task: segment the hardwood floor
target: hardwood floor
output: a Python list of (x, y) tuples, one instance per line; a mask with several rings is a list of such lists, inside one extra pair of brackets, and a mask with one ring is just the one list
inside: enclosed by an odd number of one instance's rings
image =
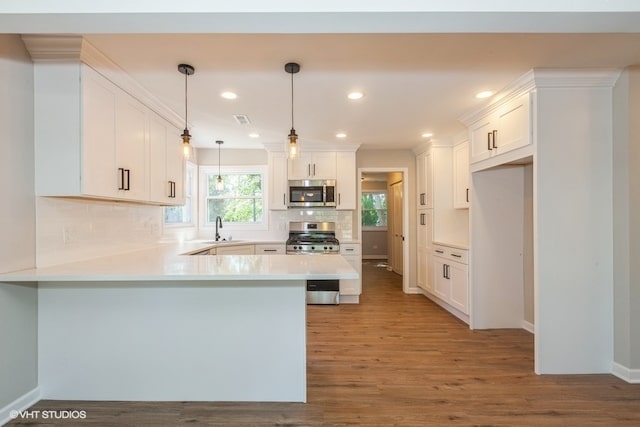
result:
[(364, 291), (359, 305), (308, 306), (308, 404), (274, 403), (134, 402), (92, 402), (40, 401), (31, 410), (86, 410), (86, 419), (77, 421), (15, 420), (7, 425), (159, 426), (192, 425), (225, 426), (302, 426), (387, 425), (410, 426), (441, 425), (582, 426), (587, 425), (640, 426), (640, 385), (628, 384), (611, 375), (567, 375), (539, 376), (533, 373), (533, 336), (523, 330), (472, 331), (463, 323), (420, 295), (402, 294), (400, 277), (372, 263), (363, 265)]

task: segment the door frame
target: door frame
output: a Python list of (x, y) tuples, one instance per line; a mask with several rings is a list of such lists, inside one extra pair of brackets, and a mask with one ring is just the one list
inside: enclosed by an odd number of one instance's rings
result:
[(402, 233), (404, 237), (403, 251), (403, 264), (402, 285), (404, 293), (410, 293), (409, 288), (409, 280), (410, 272), (409, 259), (410, 261), (409, 252), (411, 236), (409, 232), (409, 208), (408, 201), (409, 197), (408, 178), (409, 176), (407, 167), (362, 167), (357, 169), (357, 202), (356, 206), (357, 214), (358, 238), (362, 243), (362, 224), (361, 200), (362, 194), (362, 173), (385, 173), (397, 172), (402, 174), (403, 192), (403, 199), (402, 204), (403, 208), (402, 221)]

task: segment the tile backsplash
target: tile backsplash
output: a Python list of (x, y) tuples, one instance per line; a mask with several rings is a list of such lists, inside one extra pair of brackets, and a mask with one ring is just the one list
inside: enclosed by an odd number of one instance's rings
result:
[(43, 267), (62, 263), (78, 261), (141, 249), (159, 242), (162, 237), (163, 207), (140, 205), (119, 202), (75, 199), (38, 197), (36, 201), (36, 267)]
[[(188, 228), (163, 228), (163, 208), (158, 206), (133, 204), (120, 202), (78, 199), (39, 197), (36, 201), (36, 267), (43, 267), (143, 249), (161, 242), (194, 239), (200, 234), (200, 238), (212, 237), (211, 230), (198, 230), (194, 227)], [(343, 211), (332, 209), (291, 209), (284, 211), (269, 211), (269, 230), (244, 231), (232, 231), (234, 239), (250, 239), (270, 241), (285, 241), (288, 236), (288, 223), (292, 221), (330, 221), (336, 223), (336, 237), (342, 241), (354, 241), (353, 211)]]

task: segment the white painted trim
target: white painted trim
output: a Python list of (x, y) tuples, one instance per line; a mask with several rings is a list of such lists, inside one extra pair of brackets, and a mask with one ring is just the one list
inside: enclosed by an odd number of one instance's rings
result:
[(537, 88), (566, 88), (589, 87), (613, 87), (621, 72), (620, 69), (611, 68), (589, 69), (545, 69), (535, 68), (524, 74), (494, 95), (488, 103), (481, 107), (470, 111), (459, 117), (460, 121), (468, 127), (482, 118), (487, 116), (509, 101)]
[(184, 125), (183, 117), (168, 107), (155, 96), (141, 85), (117, 64), (110, 59), (81, 36), (75, 35), (23, 35), (22, 39), (34, 62), (81, 62), (89, 66), (123, 90), (135, 98), (179, 129)]
[(469, 315), (465, 314), (447, 303), (436, 296), (427, 291), (421, 289), (421, 293), (433, 302), (442, 308), (462, 321), (468, 325), (470, 325)]
[(532, 323), (525, 320), (523, 320), (522, 324), (522, 328), (527, 331), (531, 333), (531, 334), (535, 334), (535, 325)]
[(41, 397), (40, 389), (41, 388), (37, 387), (20, 397), (4, 407), (0, 409), (0, 425), (4, 425), (10, 421), (16, 418), (11, 416), (12, 411), (23, 411), (30, 407), (39, 401)]
[(636, 384), (640, 384), (640, 369), (631, 369), (617, 363), (613, 361), (612, 365), (612, 369), (611, 373), (617, 377), (629, 383)]
[(410, 269), (410, 246), (412, 235), (410, 232), (409, 213), (409, 172), (407, 167), (359, 167), (357, 174), (357, 202), (356, 207), (357, 215), (358, 241), (362, 241), (362, 224), (360, 201), (362, 190), (362, 172), (401, 172), (403, 176), (403, 234), (405, 237), (403, 248), (403, 265), (402, 284), (404, 293), (413, 293), (409, 283)]

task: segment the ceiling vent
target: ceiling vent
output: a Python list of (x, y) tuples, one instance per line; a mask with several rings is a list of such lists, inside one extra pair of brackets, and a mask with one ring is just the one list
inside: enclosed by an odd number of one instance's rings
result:
[(241, 125), (245, 125), (250, 124), (250, 121), (247, 115), (241, 114), (234, 114), (233, 116), (237, 123)]

